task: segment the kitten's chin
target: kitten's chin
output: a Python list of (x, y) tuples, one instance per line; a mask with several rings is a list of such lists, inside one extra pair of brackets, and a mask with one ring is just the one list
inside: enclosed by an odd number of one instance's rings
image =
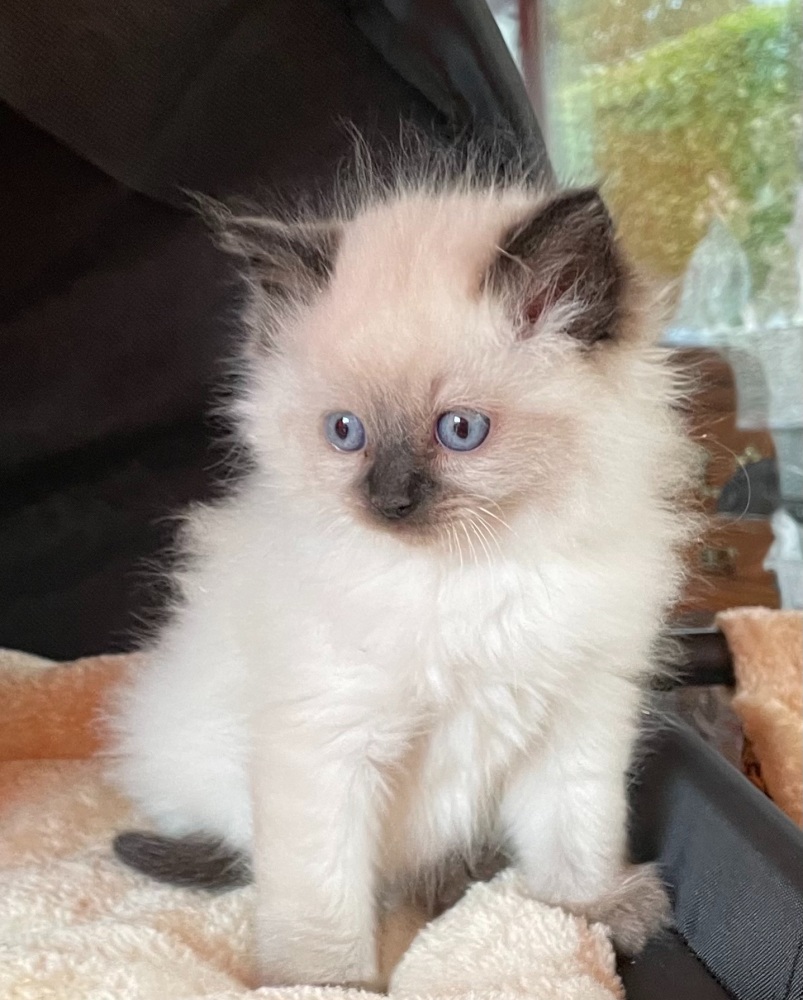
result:
[(439, 548), (442, 543), (448, 548), (445, 544), (445, 532), (442, 528), (422, 520), (401, 520), (395, 521), (384, 518), (380, 515), (367, 514), (361, 518), (361, 523), (373, 533), (406, 545), (417, 548), (425, 547), (434, 549)]

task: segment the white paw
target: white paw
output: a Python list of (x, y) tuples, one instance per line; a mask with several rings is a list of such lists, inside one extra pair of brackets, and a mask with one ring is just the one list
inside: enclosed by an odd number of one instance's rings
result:
[(275, 927), (271, 933), (262, 933), (260, 945), (260, 985), (273, 987), (302, 985), (309, 986), (336, 986), (375, 990), (379, 984), (379, 976), (375, 941), (345, 941), (334, 932), (330, 937), (300, 935), (295, 929), (289, 933), (277, 933)]

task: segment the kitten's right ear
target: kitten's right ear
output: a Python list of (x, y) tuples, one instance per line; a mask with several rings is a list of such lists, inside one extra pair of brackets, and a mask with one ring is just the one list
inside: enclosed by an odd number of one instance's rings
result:
[(528, 339), (533, 333), (541, 316), (563, 305), (565, 333), (588, 348), (615, 335), (627, 273), (616, 242), (613, 224), (601, 196), (595, 188), (566, 191), (552, 198), (504, 235), (497, 256), (486, 278), (486, 286), (511, 302), (520, 326), (519, 339)]
[(341, 235), (340, 223), (322, 220), (288, 223), (255, 213), (239, 214), (225, 206), (203, 202), (202, 211), (215, 233), (217, 242), (223, 249), (247, 262), (249, 275), (268, 295), (295, 298), (308, 296), (325, 287), (333, 272)]

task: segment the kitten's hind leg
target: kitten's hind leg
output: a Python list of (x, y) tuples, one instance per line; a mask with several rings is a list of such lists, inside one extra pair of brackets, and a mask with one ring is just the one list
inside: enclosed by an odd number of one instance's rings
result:
[(177, 886), (217, 891), (230, 889), (248, 884), (252, 879), (250, 865), (244, 855), (230, 848), (219, 839), (197, 835), (182, 837), (170, 837), (148, 832), (128, 831), (118, 835), (113, 842), (113, 849), (116, 856), (128, 866), (159, 881)]

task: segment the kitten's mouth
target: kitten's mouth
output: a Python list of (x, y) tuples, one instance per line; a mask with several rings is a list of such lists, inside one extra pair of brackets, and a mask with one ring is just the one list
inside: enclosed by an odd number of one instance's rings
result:
[(474, 521), (459, 518), (432, 505), (403, 517), (387, 517), (366, 504), (363, 508), (363, 520), (372, 529), (383, 533), (386, 537), (391, 536), (412, 547), (426, 547), (453, 559), (456, 565), (476, 565), (489, 559), (499, 546), (498, 538), (485, 527), (472, 526)]
[(370, 502), (363, 505), (364, 519), (371, 528), (393, 536), (412, 544), (433, 543), (441, 533), (436, 518), (431, 510), (424, 509), (406, 510), (402, 508), (392, 508), (386, 511), (378, 509)]

